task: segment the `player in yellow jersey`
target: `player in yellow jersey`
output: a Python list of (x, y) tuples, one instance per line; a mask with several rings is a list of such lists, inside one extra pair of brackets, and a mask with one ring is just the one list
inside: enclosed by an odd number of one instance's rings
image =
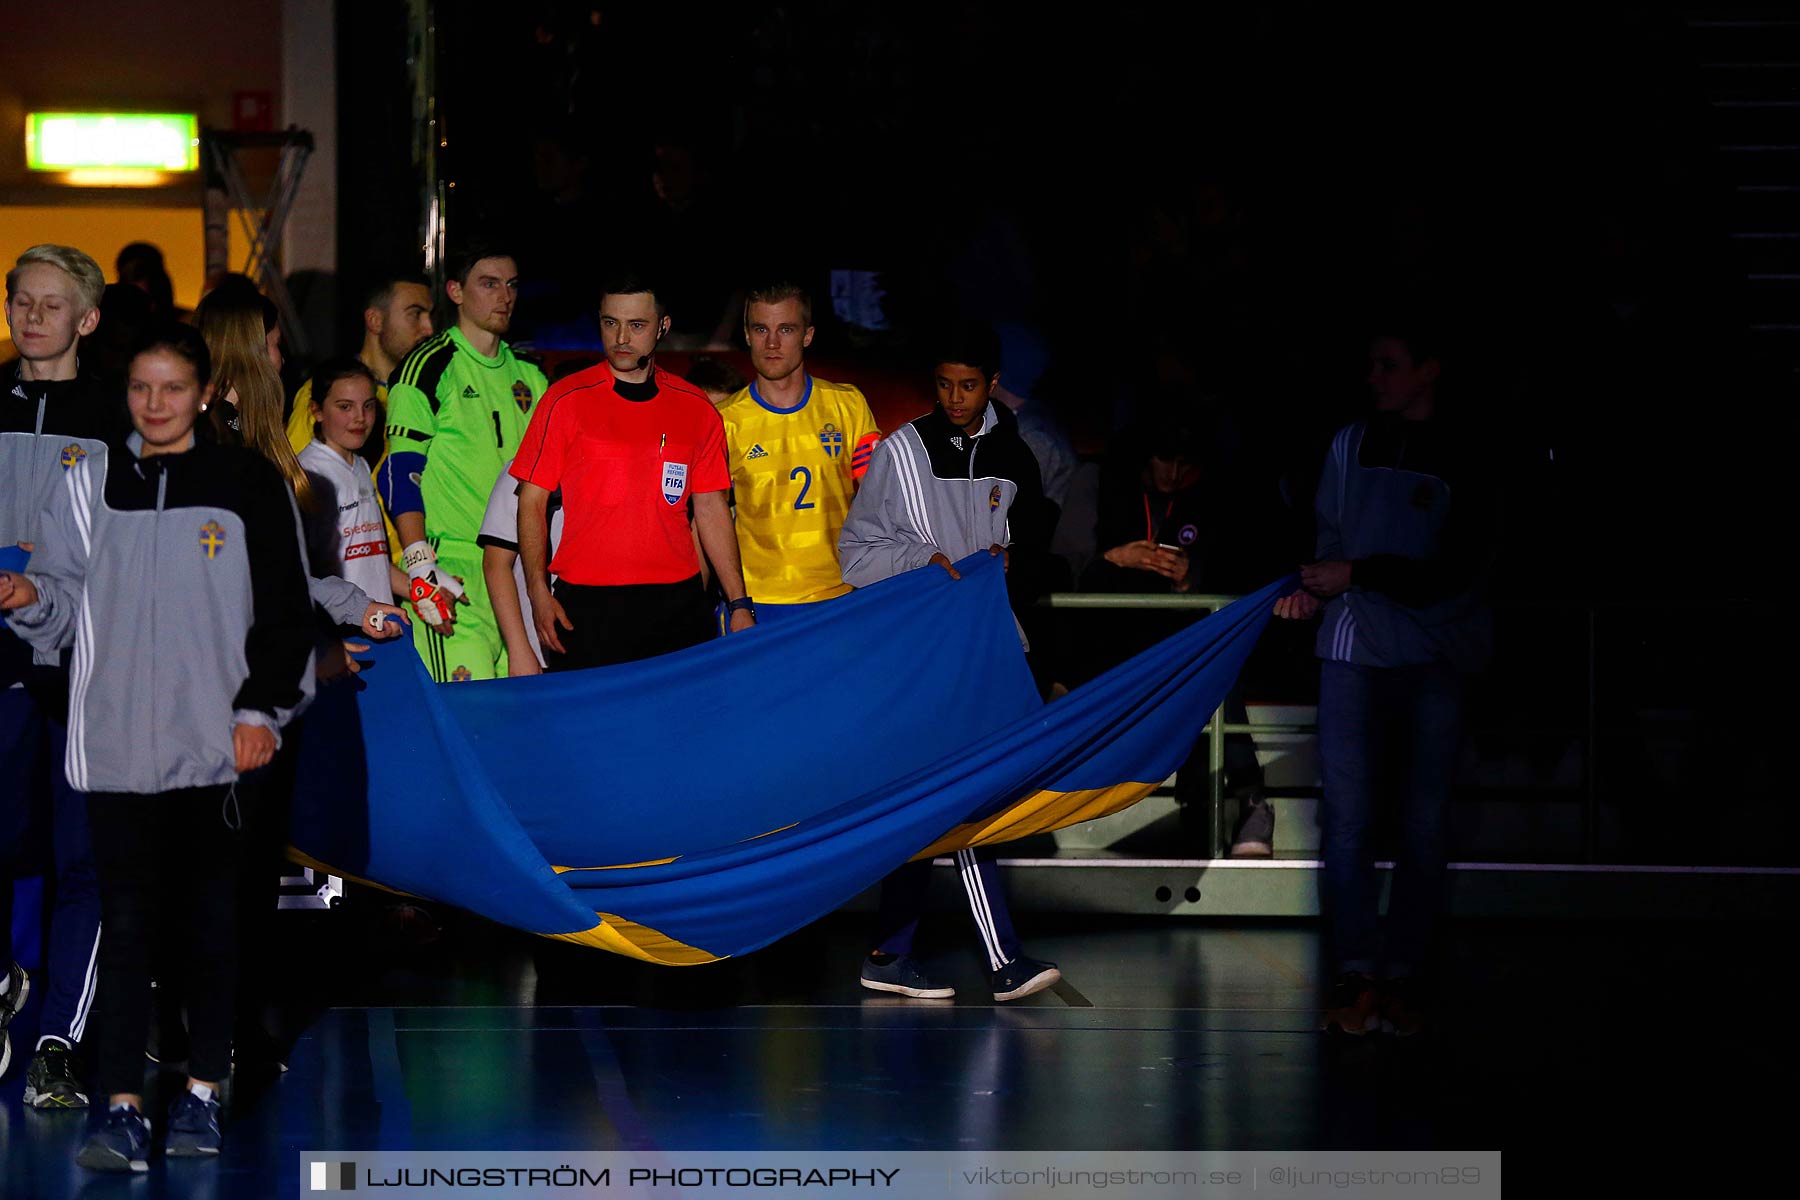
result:
[(736, 529), (747, 592), (756, 598), (760, 624), (787, 606), (828, 600), (853, 590), (842, 579), (835, 546), (858, 482), (866, 471), (880, 434), (865, 398), (856, 387), (813, 378), (804, 369), (804, 352), (814, 339), (810, 296), (796, 283), (776, 283), (748, 292), (743, 323), (756, 378), (721, 406), (736, 507)]

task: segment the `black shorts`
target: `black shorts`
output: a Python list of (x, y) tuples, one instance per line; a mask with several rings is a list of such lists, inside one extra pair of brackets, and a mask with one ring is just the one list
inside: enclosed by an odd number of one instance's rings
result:
[(554, 672), (638, 661), (695, 645), (717, 636), (718, 628), (712, 601), (697, 575), (676, 583), (605, 586), (577, 585), (558, 579), (552, 590), (574, 629), (556, 629), (565, 650), (564, 654), (543, 646), (547, 668)]

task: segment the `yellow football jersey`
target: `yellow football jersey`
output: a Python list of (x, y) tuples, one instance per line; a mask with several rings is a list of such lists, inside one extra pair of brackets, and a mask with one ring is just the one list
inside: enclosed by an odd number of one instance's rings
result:
[(808, 603), (833, 598), (852, 590), (842, 579), (835, 545), (859, 480), (867, 469), (880, 434), (866, 400), (856, 387), (808, 377), (802, 400), (791, 408), (776, 408), (763, 401), (752, 383), (721, 405), (736, 506), (736, 528), (747, 592), (757, 601), (778, 604)]

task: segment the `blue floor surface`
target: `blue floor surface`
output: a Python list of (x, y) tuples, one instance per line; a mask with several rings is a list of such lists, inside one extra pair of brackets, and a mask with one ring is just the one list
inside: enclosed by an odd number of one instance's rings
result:
[[(296, 916), (290, 1004), (301, 1027), (285, 1076), (234, 1080), (222, 1162), (153, 1162), (148, 1178), (97, 1177), (72, 1164), (87, 1116), (24, 1110), (19, 1094), (35, 1001), (17, 1026), (16, 1064), (0, 1088), (0, 1194), (50, 1200), (68, 1196), (295, 1197), (300, 1152), (372, 1149), (1524, 1149), (1579, 1129), (1587, 1144), (1702, 1128), (1683, 1110), (1717, 1087), (1766, 1089), (1786, 1079), (1790, 1051), (1754, 1048), (1760, 1003), (1779, 1006), (1756, 982), (1787, 966), (1753, 961), (1751, 932), (1696, 925), (1680, 931), (1552, 922), (1460, 926), (1447, 960), (1439, 1028), (1422, 1039), (1331, 1042), (1316, 1032), (1317, 935), (1310, 925), (1032, 917), (1025, 926), (1029, 952), (1061, 962), (1067, 984), (1010, 1006), (991, 1001), (965, 929), (946, 919), (924, 949), (962, 993), (953, 1001), (919, 1002), (867, 993), (856, 984), (861, 922), (842, 915), (748, 958), (705, 968), (656, 968), (457, 920), (436, 947), (418, 948), (339, 913)], [(1676, 963), (1720, 981), (1740, 972), (1733, 1026), (1711, 1031), (1704, 1053), (1684, 1052), (1655, 1008), (1621, 1003), (1650, 982), (1672, 979)]]

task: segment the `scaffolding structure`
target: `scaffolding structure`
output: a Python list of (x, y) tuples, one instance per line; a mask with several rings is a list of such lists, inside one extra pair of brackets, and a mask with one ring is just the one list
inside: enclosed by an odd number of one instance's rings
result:
[[(205, 271), (209, 281), (229, 271), (229, 214), (235, 209), (248, 249), (241, 273), (252, 279), (277, 307), (286, 344), (301, 358), (309, 355), (309, 340), (284, 280), (280, 260), (281, 239), (315, 141), (308, 131), (292, 128), (280, 132), (248, 133), (207, 130), (202, 136), (206, 187), (205, 210)], [(266, 197), (260, 205), (253, 196), (239, 155), (245, 150), (278, 150), (278, 163)]]

